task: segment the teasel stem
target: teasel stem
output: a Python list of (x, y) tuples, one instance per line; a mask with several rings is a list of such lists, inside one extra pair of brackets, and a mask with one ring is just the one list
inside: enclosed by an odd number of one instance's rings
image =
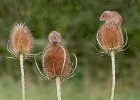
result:
[(56, 77), (56, 83), (57, 95), (58, 100), (61, 100), (61, 84), (60, 77)]
[(25, 100), (25, 85), (24, 72), (24, 67), (23, 62), (24, 64), (23, 58), (23, 54), (20, 54), (20, 64), (21, 76), (22, 89), (22, 100)]
[(114, 100), (114, 96), (115, 86), (115, 52), (113, 51), (111, 51), (110, 56), (111, 54), (112, 67), (112, 87), (111, 96), (111, 100)]

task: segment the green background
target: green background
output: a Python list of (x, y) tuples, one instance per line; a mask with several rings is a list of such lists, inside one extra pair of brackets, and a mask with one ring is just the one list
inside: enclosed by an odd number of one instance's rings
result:
[[(52, 31), (56, 30), (56, 31), (60, 32), (63, 38), (62, 43), (67, 47), (71, 54), (74, 53), (78, 56), (78, 64), (77, 68), (78, 72), (72, 79), (68, 80), (62, 84), (62, 96), (63, 100), (106, 100), (110, 99), (111, 83), (111, 60), (110, 56), (98, 54), (99, 52), (91, 45), (93, 44), (99, 49), (96, 39), (96, 35), (101, 23), (99, 20), (101, 13), (106, 10), (113, 10), (117, 11), (123, 16), (122, 30), (125, 37), (125, 28), (127, 31), (128, 37), (129, 39), (125, 51), (116, 54), (116, 85), (115, 100), (140, 100), (140, 35), (140, 0), (1, 0), (0, 3), (0, 100), (21, 100), (20, 68), (18, 60), (9, 59), (5, 58), (11, 56), (7, 49), (7, 43), (12, 26), (16, 23), (22, 22), (26, 24), (30, 29), (34, 38), (34, 48), (32, 52), (34, 54), (42, 52), (45, 46), (48, 42), (48, 34)], [(42, 80), (40, 74), (37, 72), (33, 57), (28, 59), (30, 60), (25, 60), (24, 64), (25, 66), (26, 89), (27, 93), (27, 100), (56, 100), (55, 81)], [(40, 68), (42, 68), (41, 55), (36, 58)], [(74, 60), (72, 56), (71, 58), (72, 62)]]

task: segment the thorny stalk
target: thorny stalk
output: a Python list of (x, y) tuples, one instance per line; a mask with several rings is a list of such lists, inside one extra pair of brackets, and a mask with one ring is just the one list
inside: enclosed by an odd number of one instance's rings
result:
[(25, 100), (25, 86), (24, 73), (24, 67), (23, 62), (24, 64), (23, 59), (23, 54), (20, 54), (20, 64), (21, 76), (22, 89), (22, 100)]
[(112, 87), (111, 96), (111, 100), (115, 99), (114, 98), (115, 85), (115, 52), (113, 51), (111, 51), (110, 56), (111, 54), (112, 67)]
[(57, 95), (58, 100), (61, 100), (61, 82), (60, 77), (56, 77), (56, 83)]

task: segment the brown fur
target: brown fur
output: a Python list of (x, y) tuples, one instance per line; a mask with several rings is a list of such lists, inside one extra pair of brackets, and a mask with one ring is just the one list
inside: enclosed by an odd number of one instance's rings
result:
[(119, 25), (121, 25), (122, 21), (122, 17), (121, 16), (118, 12), (114, 11), (105, 11), (101, 14), (100, 19), (100, 21), (105, 21), (109, 23), (113, 23)]

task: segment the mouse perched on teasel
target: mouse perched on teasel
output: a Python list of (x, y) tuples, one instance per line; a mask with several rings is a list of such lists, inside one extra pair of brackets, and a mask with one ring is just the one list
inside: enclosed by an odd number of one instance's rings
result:
[(110, 55), (111, 56), (112, 68), (112, 85), (111, 96), (111, 100), (115, 99), (114, 98), (115, 84), (115, 53), (120, 52), (118, 51), (122, 51), (123, 47), (126, 45), (127, 41), (124, 44), (124, 40), (121, 28), (122, 21), (122, 17), (121, 16), (118, 12), (114, 11), (104, 11), (101, 15), (99, 19), (101, 21), (105, 21), (100, 27), (98, 30), (96, 37), (97, 41), (99, 45), (102, 50), (101, 53), (105, 53)]
[(102, 13), (100, 17), (100, 21), (104, 21), (106, 22), (102, 24), (97, 33), (97, 36), (96, 36), (98, 43), (103, 50), (103, 51), (108, 53), (113, 50), (115, 51), (119, 51), (123, 45), (124, 43), (123, 35), (121, 29), (122, 18), (118, 12), (114, 11), (106, 11)]
[(61, 43), (61, 35), (60, 33), (56, 31), (52, 31), (49, 35), (48, 38), (49, 42), (47, 46), (44, 50), (42, 57), (42, 61), (44, 72), (45, 75), (43, 76), (47, 77), (48, 80), (54, 80), (56, 81), (57, 95), (58, 100), (61, 100), (61, 83), (63, 80), (67, 80), (68, 78), (72, 77), (75, 71), (77, 64), (77, 59), (75, 55), (74, 54), (75, 60), (75, 65), (74, 69), (72, 68), (73, 64), (73, 63), (71, 64), (70, 56), (68, 50), (65, 48), (64, 47)]

